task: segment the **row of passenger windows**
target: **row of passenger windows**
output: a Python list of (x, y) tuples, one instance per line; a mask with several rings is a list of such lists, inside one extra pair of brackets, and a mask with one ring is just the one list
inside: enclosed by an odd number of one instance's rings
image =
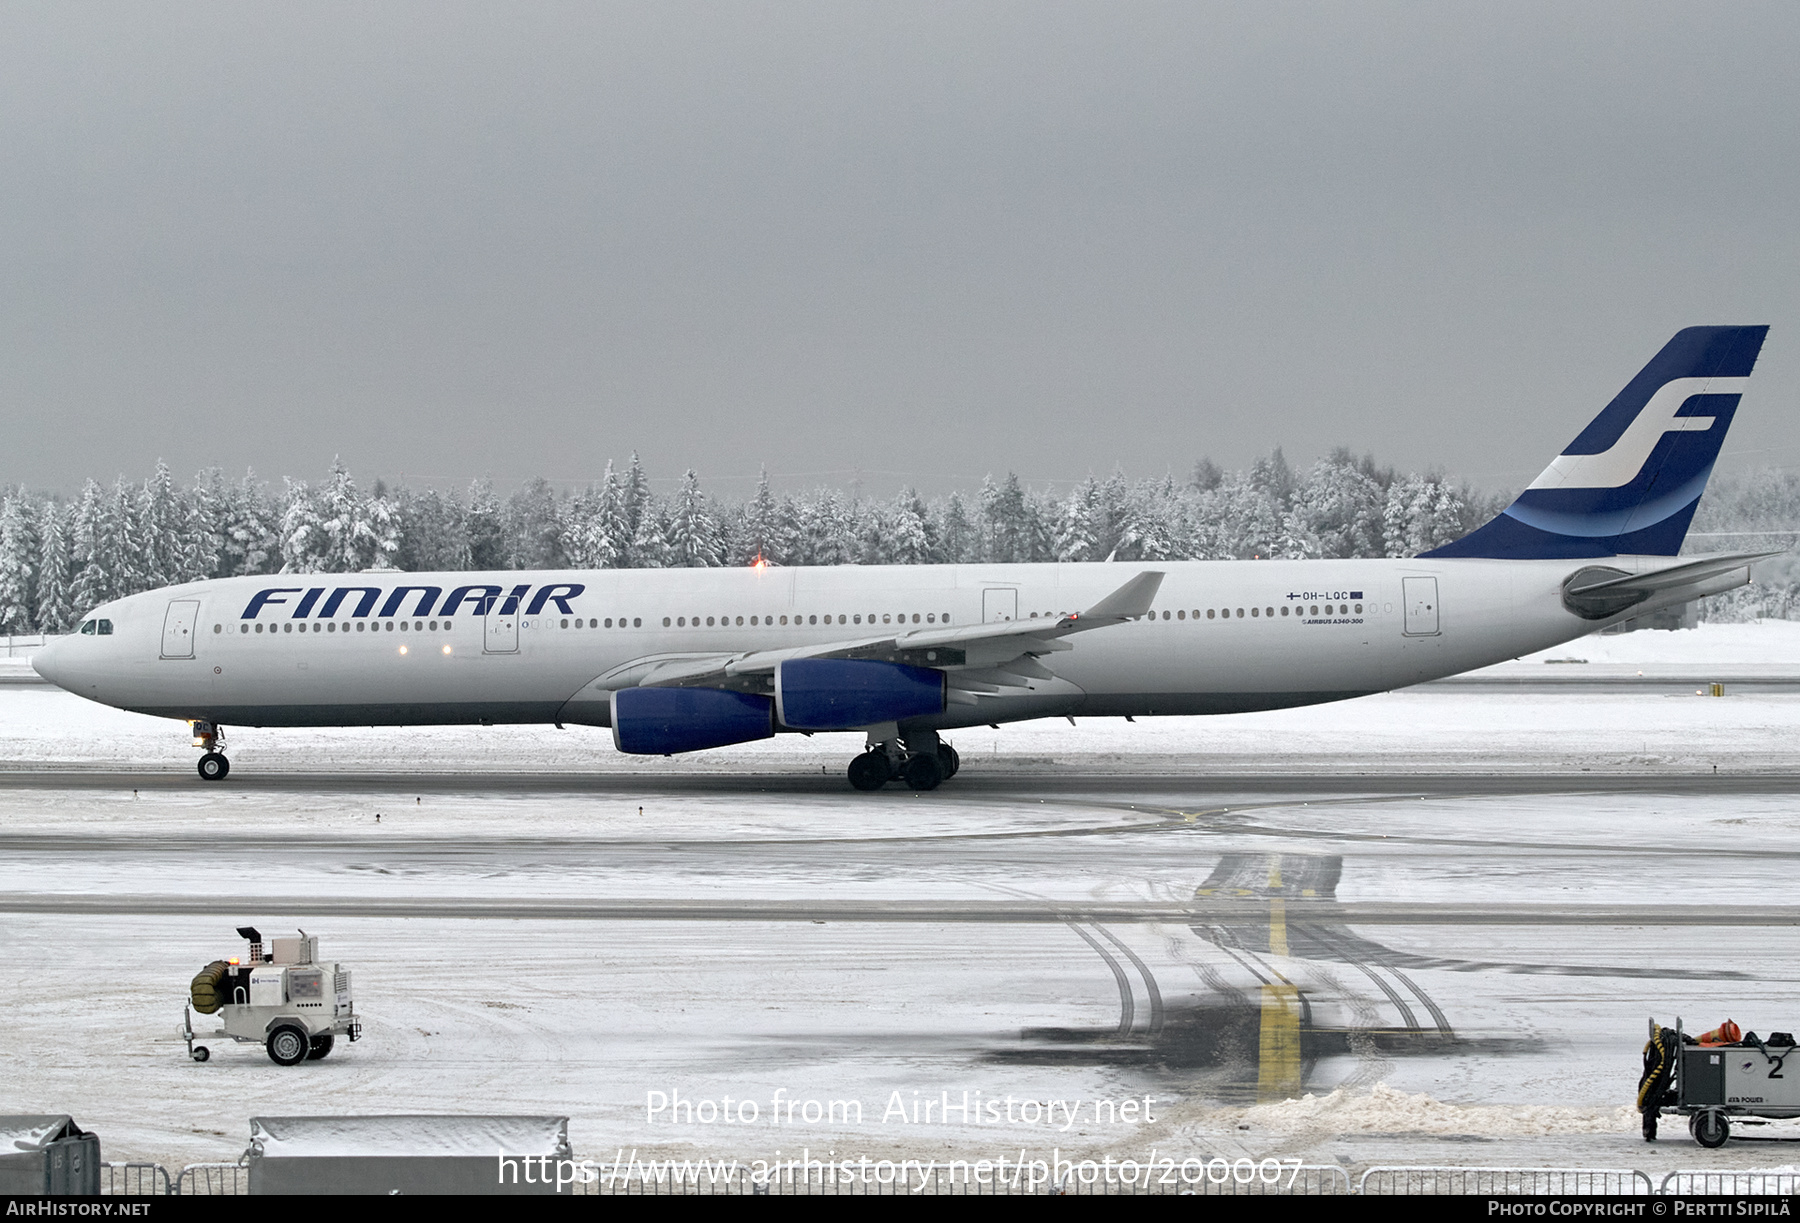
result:
[[(1247, 614), (1245, 608), (1217, 608), (1169, 611), (1165, 610), (1160, 613), (1160, 619), (1166, 621), (1173, 619), (1179, 620), (1204, 618), (1209, 620), (1218, 619), (1245, 618), (1246, 614), (1251, 618), (1283, 616), (1340, 616), (1352, 614), (1351, 605), (1347, 604), (1337, 605), (1328, 604), (1316, 605), (1290, 608), (1284, 605), (1278, 611), (1275, 607), (1249, 608)], [(1354, 614), (1363, 614), (1364, 605), (1359, 603), (1354, 605)], [(1157, 613), (1153, 612), (1148, 617), (1152, 620), (1157, 619)]]
[[(396, 630), (396, 621), (358, 621), (342, 623), (323, 621), (272, 623), (240, 623), (240, 633), (345, 632), (392, 632)], [(825, 625), (864, 624), (866, 616), (841, 614), (834, 616), (749, 616), (749, 626), (789, 626)], [(742, 626), (747, 622), (744, 616), (697, 616), (663, 617), (663, 627)], [(876, 614), (868, 613), (866, 623), (950, 624), (950, 613)], [(642, 618), (560, 618), (560, 628), (642, 628)], [(452, 628), (452, 621), (397, 621), (399, 631), (448, 631)], [(111, 633), (111, 621), (99, 621), (101, 633)], [(83, 625), (82, 632), (93, 633), (95, 621)], [(222, 624), (214, 624), (215, 635), (224, 632)]]
[[(1238, 608), (1162, 610), (1160, 620), (1213, 619), (1276, 617), (1277, 608)], [(341, 632), (365, 632), (400, 631), (451, 631), (453, 621), (356, 621), (342, 624)], [(913, 613), (885, 614), (867, 613), (866, 624), (950, 624), (950, 613)], [(745, 616), (702, 616), (662, 617), (663, 627), (744, 626)], [(791, 616), (793, 626), (865, 624), (865, 614), (817, 616)], [(626, 617), (560, 619), (560, 628), (626, 628)], [(336, 621), (313, 621), (297, 623), (298, 632), (337, 632), (341, 629)], [(789, 626), (790, 616), (751, 616), (747, 617), (749, 626)], [(89, 621), (82, 623), (81, 633), (107, 635), (113, 630), (110, 620)], [(1295, 608), (1280, 607), (1279, 616), (1321, 615), (1321, 605)], [(1352, 615), (1351, 604), (1323, 605), (1324, 616)], [(296, 632), (296, 622), (266, 625), (267, 633)], [(240, 634), (265, 633), (264, 623), (240, 623)], [(631, 618), (629, 627), (642, 628), (642, 618)], [(1354, 604), (1354, 614), (1363, 614), (1364, 604)], [(1061, 618), (1059, 613), (1040, 613), (1044, 618)], [(215, 635), (223, 632), (222, 624), (214, 624)], [(1158, 614), (1151, 611), (1147, 619), (1156, 621)]]
[[(297, 631), (303, 634), (309, 631), (315, 633), (340, 631), (340, 626), (334, 621), (312, 621), (295, 623), (267, 624), (267, 631), (271, 636), (280, 631), (290, 633)], [(401, 621), (397, 622), (399, 631), (451, 631), (453, 621)], [(357, 620), (353, 622), (355, 632), (396, 632), (396, 621), (373, 622)], [(266, 630), (263, 623), (240, 623), (240, 634), (262, 633)], [(351, 621), (341, 625), (341, 631), (348, 634), (352, 631)], [(223, 626), (215, 623), (214, 634), (222, 633)]]
[[(866, 623), (870, 625), (880, 624), (948, 624), (951, 620), (950, 613), (909, 614), (887, 614), (867, 613)], [(793, 626), (864, 624), (865, 614), (837, 614), (834, 619), (832, 615), (791, 616)], [(704, 626), (743, 626), (746, 622), (745, 616), (704, 616)], [(752, 616), (748, 617), (749, 626), (789, 626), (790, 616)], [(697, 615), (692, 617), (664, 617), (662, 621), (664, 627), (702, 627), (702, 617)]]

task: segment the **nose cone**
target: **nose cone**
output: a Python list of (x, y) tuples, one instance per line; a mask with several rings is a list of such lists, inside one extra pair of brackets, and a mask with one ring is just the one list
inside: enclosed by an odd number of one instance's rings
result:
[(73, 678), (69, 664), (70, 639), (62, 638), (47, 644), (34, 651), (31, 657), (32, 668), (41, 677), (50, 683), (66, 689), (71, 689)]

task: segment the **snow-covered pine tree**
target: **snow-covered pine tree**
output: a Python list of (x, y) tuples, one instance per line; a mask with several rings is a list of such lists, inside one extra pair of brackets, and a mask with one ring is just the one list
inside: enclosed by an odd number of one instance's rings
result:
[(1095, 525), (1099, 487), (1091, 474), (1072, 491), (1062, 507), (1054, 540), (1055, 556), (1058, 561), (1077, 562), (1101, 559), (1095, 555), (1096, 542)]
[(760, 469), (757, 488), (744, 510), (744, 545), (751, 555), (740, 558), (743, 563), (752, 563), (759, 558), (768, 563), (786, 563), (787, 558), (781, 554), (780, 537), (780, 511), (771, 489), (765, 465)]
[(1384, 554), (1384, 513), (1388, 494), (1377, 478), (1342, 449), (1312, 465), (1295, 488), (1284, 523), (1288, 554), (1298, 557), (1321, 557), (1331, 559), (1378, 556)]
[(627, 514), (624, 485), (609, 459), (602, 477), (593, 516), (587, 525), (586, 547), (590, 566), (597, 568), (618, 568), (624, 565), (631, 545), (632, 531)]
[(96, 547), (104, 550), (114, 559), (111, 567), (112, 587), (104, 598), (111, 599), (153, 588), (146, 566), (147, 547), (138, 491), (121, 477), (115, 483), (103, 507), (102, 535)]
[(154, 473), (145, 483), (140, 498), (139, 571), (140, 589), (150, 589), (190, 580), (187, 561), (188, 510), (181, 492), (177, 488), (167, 463), (159, 460)]
[(670, 566), (668, 540), (670, 527), (664, 506), (655, 497), (647, 497), (639, 509), (636, 530), (629, 548), (630, 565), (639, 568), (661, 568)]
[(556, 569), (566, 567), (568, 560), (562, 532), (562, 515), (558, 495), (548, 482), (539, 476), (519, 488), (507, 499), (503, 516), (513, 568), (523, 569)]
[(198, 472), (186, 499), (187, 517), (181, 543), (181, 569), (185, 580), (204, 580), (226, 576), (228, 515), (230, 510), (231, 491), (218, 467)]
[(1411, 557), (1450, 542), (1464, 534), (1465, 505), (1463, 499), (1439, 477), (1411, 473), (1392, 482), (1386, 493), (1382, 509), (1385, 555), (1392, 557)]
[(74, 508), (71, 529), (71, 604), (77, 617), (112, 597), (115, 557), (104, 550), (103, 538), (107, 496), (96, 481), (88, 479)]
[(720, 562), (718, 531), (708, 509), (695, 471), (690, 468), (684, 474), (682, 486), (676, 498), (666, 533), (667, 564), (673, 567), (701, 568), (717, 566)]
[(979, 560), (980, 545), (979, 532), (975, 525), (966, 502), (960, 492), (953, 491), (947, 499), (943, 509), (939, 531), (941, 562), (953, 564), (973, 563)]
[(931, 564), (936, 550), (932, 539), (928, 511), (915, 490), (908, 487), (898, 495), (889, 513), (885, 563), (905, 565)]
[(68, 631), (74, 623), (74, 610), (72, 605), (71, 568), (70, 511), (52, 500), (46, 499), (40, 508), (39, 530), (39, 554), (35, 611), (35, 624), (38, 631), (44, 633), (60, 633)]
[(506, 551), (505, 531), (502, 521), (502, 507), (488, 479), (482, 478), (471, 487), (469, 503), (465, 517), (471, 567), (478, 569), (505, 569), (514, 567)]
[(391, 562), (398, 568), (415, 572), (458, 571), (470, 568), (469, 547), (462, 502), (456, 497), (429, 488), (416, 494), (404, 489), (396, 494), (396, 506), (401, 526), (400, 547)]
[(327, 512), (307, 483), (286, 479), (279, 528), (282, 562), (280, 572), (287, 574), (318, 573), (331, 569), (332, 539), (326, 525)]
[(31, 633), (35, 628), (35, 590), (39, 548), (32, 521), (35, 514), (23, 490), (0, 497), (0, 634), (15, 635)]
[(248, 470), (242, 480), (228, 488), (220, 569), (223, 577), (267, 574), (278, 568), (280, 550), (279, 511), (270, 504), (265, 486), (256, 478), (253, 471)]
[[(629, 542), (622, 556), (621, 565), (629, 567), (646, 568), (659, 567), (665, 544), (661, 536), (659, 516), (655, 510), (655, 502), (638, 453), (634, 451), (621, 488), (623, 523), (624, 529), (620, 537)], [(641, 556), (636, 549), (641, 539), (647, 551)]]

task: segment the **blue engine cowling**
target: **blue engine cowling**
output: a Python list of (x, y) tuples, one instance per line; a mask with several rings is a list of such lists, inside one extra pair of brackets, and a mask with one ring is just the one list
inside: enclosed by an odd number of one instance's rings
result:
[(695, 751), (773, 737), (773, 701), (764, 696), (715, 689), (637, 687), (618, 690), (611, 695), (611, 721), (615, 746), (623, 753), (663, 755)]
[(941, 713), (945, 707), (945, 680), (941, 671), (878, 661), (831, 659), (794, 659), (781, 662), (776, 671), (776, 711), (782, 726), (806, 730), (843, 730)]

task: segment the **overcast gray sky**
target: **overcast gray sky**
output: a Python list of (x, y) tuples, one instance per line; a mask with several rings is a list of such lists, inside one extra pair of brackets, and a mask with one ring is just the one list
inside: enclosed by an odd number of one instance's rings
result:
[(931, 493), (1010, 469), (1038, 483), (1111, 471), (1185, 473), (1200, 454), (1236, 467), (1278, 443), (1298, 463), (1341, 443), (1408, 468), (1440, 467), (1490, 489), (1526, 483), (1679, 326), (1774, 324), (1728, 448), (1731, 463), (1799, 464), (1800, 6), (1792, 4), (1020, 4), (78, 4), (0, 4), (0, 481), (71, 492), (81, 480), (214, 465), (311, 479), (339, 455), (359, 477), (459, 485), (477, 476), (585, 481), (637, 449), (660, 477), (693, 465), (715, 492), (740, 495), (764, 463), (782, 485), (914, 483)]

